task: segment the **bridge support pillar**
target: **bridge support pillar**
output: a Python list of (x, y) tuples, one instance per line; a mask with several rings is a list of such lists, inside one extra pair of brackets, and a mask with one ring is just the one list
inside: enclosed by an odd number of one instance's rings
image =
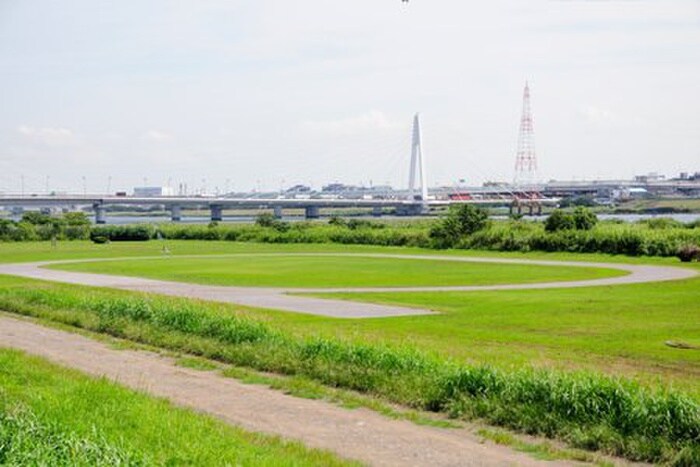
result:
[(537, 210), (536, 215), (538, 216), (542, 216), (542, 204), (538, 203), (537, 206)]
[(219, 222), (223, 220), (223, 210), (222, 206), (218, 205), (212, 205), (210, 206), (211, 216), (211, 221), (214, 222)]
[(383, 208), (380, 206), (374, 206), (372, 210), (372, 216), (377, 217), (381, 217), (383, 213)]
[(318, 206), (307, 206), (305, 209), (305, 218), (308, 219), (316, 219), (320, 217), (319, 208)]
[(95, 213), (95, 223), (98, 224), (106, 224), (106, 211), (104, 205), (97, 203), (92, 205)]
[(410, 204), (404, 204), (396, 207), (396, 216), (418, 216), (427, 212), (428, 209), (426, 205), (422, 203), (414, 203)]
[(509, 213), (510, 215), (514, 215), (516, 213), (521, 216), (523, 207), (522, 203), (518, 200), (515, 200), (510, 204), (509, 209)]
[(171, 217), (171, 221), (173, 222), (177, 222), (181, 221), (182, 217), (181, 212), (181, 206), (177, 205), (173, 205), (171, 206), (170, 207)]
[(283, 216), (283, 211), (282, 206), (274, 206), (273, 211), (274, 209), (274, 217), (278, 219), (281, 219)]

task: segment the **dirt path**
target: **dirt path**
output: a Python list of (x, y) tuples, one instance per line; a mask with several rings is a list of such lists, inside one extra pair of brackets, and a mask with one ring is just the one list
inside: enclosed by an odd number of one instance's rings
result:
[[(402, 259), (420, 259), (424, 260), (545, 266), (590, 267), (622, 270), (629, 274), (622, 276), (588, 280), (478, 286), (381, 287), (377, 288), (281, 288), (213, 286), (112, 275), (72, 272), (49, 269), (42, 267), (53, 264), (98, 261), (102, 259), (82, 260), (47, 261), (30, 263), (0, 264), (0, 273), (45, 280), (92, 286), (96, 286), (231, 303), (247, 306), (341, 318), (372, 318), (432, 314), (431, 310), (415, 308), (290, 295), (290, 293), (316, 293), (349, 292), (355, 293), (378, 292), (487, 291), (586, 287), (618, 285), (686, 279), (697, 276), (697, 271), (679, 267), (563, 261), (525, 260), (498, 258), (460, 257), (428, 255), (346, 254), (300, 253), (301, 254), (281, 254), (287, 256), (357, 256)], [(188, 257), (205, 257), (201, 255)]]
[(40, 326), (29, 321), (0, 316), (0, 347), (13, 347), (95, 376), (104, 376), (126, 386), (169, 399), (174, 403), (204, 412), (251, 431), (280, 435), (286, 438), (298, 440), (309, 446), (333, 451), (342, 457), (359, 460), (372, 465), (473, 466), (496, 465), (560, 465), (554, 462), (540, 462), (504, 447), (483, 443), (465, 429), (444, 429), (419, 426), (407, 421), (391, 420), (366, 409), (349, 410), (321, 401), (295, 398), (261, 386), (247, 385), (211, 372), (203, 372), (175, 366), (172, 360), (152, 353), (128, 350), (116, 350), (103, 343), (79, 335)]

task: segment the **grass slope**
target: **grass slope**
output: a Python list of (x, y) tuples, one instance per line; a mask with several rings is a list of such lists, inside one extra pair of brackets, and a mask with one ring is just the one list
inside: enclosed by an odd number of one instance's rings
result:
[(305, 448), (298, 443), (283, 442), (277, 438), (246, 432), (192, 411), (173, 407), (168, 402), (126, 389), (103, 379), (94, 379), (18, 352), (0, 348), (0, 465), (285, 465), (289, 466), (312, 465), (346, 465), (332, 455)]
[(0, 308), (166, 348), (195, 354), (264, 371), (306, 377), (330, 386), (350, 389), (381, 396), (391, 401), (423, 410), (439, 411), (470, 419), (476, 418), (532, 434), (560, 438), (574, 446), (627, 456), (633, 460), (667, 461), (679, 464), (698, 461), (700, 453), (696, 442), (700, 437), (700, 411), (697, 402), (675, 391), (652, 391), (626, 379), (610, 378), (591, 373), (536, 371), (526, 368), (506, 372), (483, 365), (459, 365), (406, 346), (346, 342), (328, 338), (299, 338), (283, 330), (240, 315), (233, 315), (230, 309), (210, 307), (206, 304), (81, 288), (87, 292), (24, 287), (20, 289), (4, 291), (0, 297)]

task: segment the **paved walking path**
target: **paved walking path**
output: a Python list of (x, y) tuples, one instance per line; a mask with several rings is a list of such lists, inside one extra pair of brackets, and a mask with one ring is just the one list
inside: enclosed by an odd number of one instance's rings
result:
[[(564, 288), (618, 285), (687, 279), (696, 276), (697, 272), (691, 269), (667, 266), (637, 265), (630, 264), (560, 261), (420, 255), (311, 253), (293, 254), (265, 254), (265, 256), (354, 256), (382, 258), (483, 263), (578, 267), (615, 269), (629, 273), (623, 276), (586, 280), (536, 283), (475, 286), (450, 286), (351, 288), (282, 288), (214, 286), (122, 276), (88, 273), (72, 272), (43, 268), (53, 264), (98, 261), (105, 259), (49, 261), (9, 264), (0, 264), (0, 273), (51, 281), (92, 286), (96, 286), (231, 303), (247, 306), (341, 318), (370, 318), (433, 314), (431, 310), (401, 306), (382, 305), (334, 299), (296, 296), (290, 293), (352, 293), (385, 292), (484, 291)], [(122, 260), (142, 258), (118, 258)]]
[(169, 399), (176, 404), (209, 414), (247, 430), (278, 435), (303, 442), (307, 446), (329, 450), (343, 457), (379, 466), (488, 466), (493, 465), (554, 466), (562, 463), (539, 461), (501, 446), (483, 443), (467, 429), (444, 429), (417, 425), (408, 421), (392, 420), (366, 409), (349, 410), (323, 401), (296, 398), (262, 386), (245, 384), (212, 372), (204, 372), (176, 366), (173, 360), (153, 353), (129, 350), (116, 350), (107, 344), (79, 335), (44, 327), (25, 320), (0, 316), (0, 347), (16, 348), (95, 376), (104, 376), (123, 385)]

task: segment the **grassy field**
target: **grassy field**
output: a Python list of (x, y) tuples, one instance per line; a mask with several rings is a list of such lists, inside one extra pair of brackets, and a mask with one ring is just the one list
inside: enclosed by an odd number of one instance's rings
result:
[[(667, 340), (700, 346), (700, 279), (663, 283), (558, 290), (461, 293), (332, 294), (340, 297), (429, 307), (441, 311), (440, 315), (364, 320), (343, 320), (215, 304), (189, 304), (184, 300), (167, 300), (148, 304), (132, 298), (140, 295), (5, 277), (0, 279), (0, 300), (7, 309), (170, 348), (178, 349), (264, 370), (303, 375), (324, 383), (384, 395), (398, 402), (483, 417), (495, 423), (559, 437), (573, 429), (563, 414), (555, 429), (540, 425), (554, 401), (545, 402), (532, 411), (504, 416), (500, 409), (522, 403), (498, 396), (495, 405), (462, 406), (458, 399), (433, 406), (431, 384), (470, 384), (449, 372), (452, 364), (476, 365), (466, 380), (495, 381), (491, 390), (502, 391), (504, 387), (522, 388), (534, 384), (553, 384), (542, 394), (556, 394), (562, 384), (575, 393), (587, 387), (601, 387), (602, 394), (626, 393), (627, 383), (615, 390), (617, 383), (572, 379), (561, 383), (558, 376), (531, 376), (527, 368), (546, 368), (561, 376), (580, 369), (628, 378), (654, 390), (674, 388), (700, 401), (700, 351), (666, 346)], [(44, 244), (0, 245), (0, 261), (13, 261), (67, 258), (121, 257), (153, 254), (160, 245), (149, 243), (93, 246), (85, 243), (62, 244), (54, 251)], [(173, 254), (341, 252), (400, 252), (428, 254), (432, 252), (413, 249), (319, 245), (281, 245), (191, 241), (167, 243)], [(590, 424), (580, 439), (568, 440), (579, 446), (597, 447), (637, 458), (652, 460), (671, 459), (674, 451), (666, 441), (641, 442), (639, 448), (615, 434), (600, 435), (604, 441), (593, 441), (600, 428)], [(436, 254), (555, 259), (682, 265), (672, 258), (638, 258), (575, 254), (450, 252)], [(434, 364), (448, 377), (430, 376)], [(493, 377), (490, 370), (479, 370), (484, 363), (497, 370)], [(648, 400), (666, 400), (662, 392)], [(361, 365), (379, 365), (367, 369)]]
[(168, 402), (126, 389), (103, 379), (94, 379), (18, 352), (0, 348), (0, 465), (7, 465), (289, 465), (346, 465), (330, 454), (307, 449), (297, 443), (284, 442), (276, 438), (245, 432), (203, 415), (172, 406)]
[(465, 263), (434, 260), (339, 256), (308, 256), (280, 253), (267, 256), (259, 254), (209, 258), (184, 258), (170, 257), (155, 259), (78, 263), (50, 266), (55, 269), (144, 277), (205, 284), (252, 286), (313, 287), (335, 287), (426, 286), (477, 285), (577, 280), (617, 276), (625, 272), (608, 269), (507, 264)]
[[(441, 311), (441, 315), (363, 320), (343, 320), (267, 310), (244, 310), (246, 315), (271, 322), (297, 335), (308, 336), (320, 335), (354, 341), (409, 344), (424, 350), (471, 363), (487, 363), (504, 369), (530, 365), (563, 369), (588, 369), (626, 375), (655, 386), (673, 384), (700, 397), (700, 351), (674, 348), (664, 345), (670, 339), (700, 346), (700, 279), (667, 283), (540, 291), (523, 291), (333, 295), (339, 297), (427, 307)], [(280, 245), (226, 242), (172, 241), (167, 243), (173, 254), (223, 254), (333, 252), (365, 252), (476, 255), (499, 257), (558, 259), (680, 265), (675, 259), (615, 257), (601, 255), (451, 251), (440, 252), (403, 248), (324, 245)], [(45, 259), (103, 258), (159, 254), (159, 245), (154, 242), (95, 245), (85, 242), (64, 242), (55, 250), (45, 243), (0, 244), (0, 261), (31, 261)], [(131, 263), (118, 261), (93, 264), (100, 269), (122, 264), (140, 271), (151, 266), (157, 277), (175, 278), (173, 272), (157, 269), (158, 262), (135, 261)], [(385, 277), (401, 277), (404, 271), (390, 268), (383, 271)], [(191, 260), (173, 257), (163, 261), (187, 266)], [(463, 266), (458, 263), (426, 263), (441, 266)], [(67, 286), (49, 285), (46, 287), (70, 290)], [(394, 267), (406, 264), (397, 260), (391, 263)], [(0, 284), (8, 284), (8, 278), (0, 280)], [(318, 284), (318, 279), (304, 284)]]

